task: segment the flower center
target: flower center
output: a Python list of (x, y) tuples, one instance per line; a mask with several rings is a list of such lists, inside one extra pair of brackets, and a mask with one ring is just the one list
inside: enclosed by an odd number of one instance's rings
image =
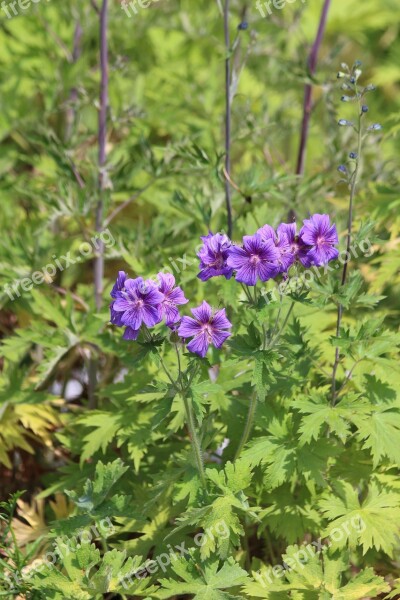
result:
[(136, 307), (137, 309), (141, 309), (144, 305), (144, 301), (142, 299), (138, 299), (136, 302)]
[(211, 335), (213, 330), (212, 325), (209, 323), (205, 324), (202, 327), (203, 332), (206, 333), (209, 342), (213, 341), (212, 340), (212, 335)]
[(261, 260), (259, 256), (253, 254), (250, 258), (250, 264), (253, 266), (255, 266), (259, 264)]
[(218, 255), (217, 257), (216, 255), (214, 262), (209, 266), (213, 266), (216, 268), (222, 268), (224, 264), (224, 260), (222, 256), (223, 255)]

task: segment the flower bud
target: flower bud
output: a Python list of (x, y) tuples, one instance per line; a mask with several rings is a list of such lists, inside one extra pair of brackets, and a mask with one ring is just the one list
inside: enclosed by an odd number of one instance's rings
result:
[(374, 125), (369, 126), (367, 130), (370, 131), (378, 131), (382, 129), (382, 125), (378, 123), (372, 124)]
[(345, 165), (341, 165), (338, 167), (338, 171), (344, 174), (347, 174), (347, 169)]
[(341, 101), (344, 102), (351, 102), (353, 99), (353, 97), (347, 95), (343, 95), (341, 98)]
[(367, 85), (364, 89), (364, 93), (367, 92), (374, 91), (376, 90), (376, 86), (374, 84), (371, 84)]
[(358, 158), (358, 154), (354, 152), (352, 152), (349, 154), (349, 158), (353, 160), (356, 160)]
[(367, 113), (369, 109), (370, 108), (366, 105), (363, 105), (362, 107), (362, 111), (363, 113)]
[(345, 119), (341, 119), (338, 121), (338, 125), (341, 126), (353, 126), (353, 124), (352, 122)]

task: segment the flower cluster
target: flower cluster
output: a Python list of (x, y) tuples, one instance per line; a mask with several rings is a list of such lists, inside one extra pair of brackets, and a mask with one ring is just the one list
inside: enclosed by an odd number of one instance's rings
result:
[(198, 255), (201, 260), (199, 278), (205, 281), (212, 277), (222, 275), (229, 279), (235, 271), (236, 280), (249, 286), (255, 286), (258, 280), (265, 282), (281, 274), (287, 273), (290, 267), (297, 261), (307, 268), (314, 266), (322, 266), (337, 258), (339, 254), (337, 249), (338, 239), (336, 226), (331, 224), (329, 215), (319, 214), (314, 214), (309, 219), (305, 219), (302, 227), (298, 233), (295, 223), (287, 224), (283, 223), (275, 230), (269, 225), (264, 225), (254, 235), (244, 236), (242, 246), (234, 245), (225, 235), (219, 234), (214, 235), (210, 234), (202, 239), (204, 243)]
[[(308, 268), (313, 265), (321, 266), (338, 257), (337, 245), (338, 241), (336, 226), (331, 224), (329, 215), (316, 214), (304, 220), (302, 228), (297, 232), (296, 224), (282, 224), (275, 230), (269, 225), (264, 225), (253, 236), (244, 236), (242, 246), (235, 245), (225, 234), (212, 234), (202, 237), (203, 245), (198, 253), (200, 260), (200, 272), (198, 276), (203, 282), (213, 277), (220, 276), (230, 279), (234, 273), (236, 280), (249, 286), (255, 286), (258, 280), (265, 282), (281, 274), (286, 274), (292, 265), (297, 262)], [(149, 329), (163, 321), (182, 338), (187, 339), (192, 338), (187, 346), (188, 350), (204, 358), (210, 345), (220, 348), (229, 336), (232, 325), (226, 316), (224, 308), (215, 312), (205, 300), (199, 307), (191, 310), (194, 318), (185, 316), (181, 319), (178, 306), (188, 303), (181, 288), (175, 286), (175, 277), (169, 273), (158, 273), (157, 282), (141, 278), (129, 279), (124, 271), (120, 271), (115, 284), (111, 292), (112, 302), (110, 306), (111, 323), (125, 328), (124, 340), (136, 340), (143, 325)]]
[(110, 306), (111, 322), (118, 326), (125, 326), (124, 340), (137, 340), (142, 324), (150, 328), (164, 320), (167, 327), (173, 327), (180, 319), (179, 311), (177, 307), (188, 302), (181, 288), (175, 286), (175, 279), (172, 274), (158, 273), (158, 284), (151, 280), (143, 280), (143, 278), (129, 279), (124, 271), (120, 271), (111, 293), (113, 300)]
[(175, 277), (169, 273), (161, 273), (157, 275), (158, 282), (141, 278), (129, 279), (125, 271), (120, 271), (115, 284), (110, 294), (113, 300), (110, 306), (111, 323), (118, 326), (125, 327), (124, 340), (137, 340), (142, 325), (151, 328), (163, 321), (170, 328), (178, 331), (178, 335), (182, 338), (193, 338), (187, 345), (188, 350), (204, 358), (210, 345), (220, 348), (230, 335), (228, 331), (232, 326), (225, 314), (225, 308), (215, 312), (206, 301), (200, 307), (191, 310), (194, 318), (184, 316), (182, 320), (177, 306), (188, 303), (181, 288), (175, 286)]

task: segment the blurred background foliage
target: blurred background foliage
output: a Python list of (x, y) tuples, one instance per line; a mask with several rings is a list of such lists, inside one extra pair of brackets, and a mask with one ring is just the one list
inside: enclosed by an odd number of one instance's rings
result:
[[(107, 172), (109, 180), (105, 219), (117, 244), (106, 249), (103, 313), (95, 312), (92, 255), (12, 301), (3, 287), (28, 276), (69, 252), (76, 257), (81, 243), (95, 235), (94, 213), (98, 195), (97, 136), (99, 103), (98, 16), (91, 1), (42, 0), (11, 20), (1, 14), (0, 176), (0, 241), (2, 368), (0, 383), (0, 473), (2, 498), (19, 489), (46, 496), (82, 481), (95, 470), (88, 458), (95, 452), (113, 454), (108, 445), (118, 430), (118, 454), (125, 443), (137, 469), (146, 450), (141, 425), (153, 418), (145, 403), (138, 419), (136, 405), (129, 407), (131, 421), (113, 422), (85, 412), (91, 396), (90, 368), (95, 359), (100, 373), (99, 406), (109, 406), (107, 387), (117, 371), (134, 365), (135, 351), (108, 328), (107, 297), (118, 268), (147, 277), (186, 255), (191, 264), (176, 277), (194, 302), (202, 300), (206, 288), (198, 283), (195, 249), (207, 229), (226, 230), (223, 164), (224, 150), (224, 61), (226, 56), (221, 2), (208, 0), (160, 0), (128, 18), (117, 0), (110, 1), (110, 103), (108, 119)], [(355, 207), (355, 230), (368, 219), (375, 220), (374, 255), (361, 263), (363, 277), (384, 300), (375, 311), (395, 331), (399, 323), (400, 264), (399, 157), (400, 141), (400, 5), (398, 0), (333, 0), (315, 77), (311, 79), (305, 65), (320, 19), (321, 0), (297, 0), (263, 19), (253, 1), (233, 0), (230, 21), (232, 41), (236, 39), (233, 66), (232, 164), (234, 240), (267, 222), (276, 225), (294, 213), (302, 220), (311, 212), (330, 212), (344, 239), (348, 194), (336, 169), (355, 148), (351, 131), (337, 127), (338, 118), (347, 116), (336, 74), (342, 61), (361, 59), (365, 67), (362, 83), (375, 83), (379, 90), (369, 97), (370, 117), (383, 125), (383, 132), (368, 143), (363, 166), (362, 183)], [(312, 79), (315, 104), (312, 116), (304, 178), (295, 177), (304, 87)], [(323, 331), (333, 333), (336, 313), (332, 310), (316, 320), (314, 309), (299, 308), (317, 340)], [(156, 374), (138, 368), (132, 381), (122, 385), (121, 393), (138, 393)], [(233, 289), (212, 281), (206, 289), (226, 299)], [(89, 437), (94, 426), (103, 433), (101, 447)], [(321, 344), (321, 353), (332, 353), (327, 341)], [(114, 211), (132, 197), (132, 201), (114, 217)], [(391, 378), (382, 366), (380, 377)], [(249, 28), (237, 30), (243, 20)], [(26, 517), (28, 504), (20, 504)], [(118, 393), (111, 400), (118, 406)]]

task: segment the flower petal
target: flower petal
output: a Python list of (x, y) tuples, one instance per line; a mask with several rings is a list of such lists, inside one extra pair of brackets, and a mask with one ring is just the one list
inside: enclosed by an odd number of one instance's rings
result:
[(200, 306), (196, 308), (191, 310), (192, 313), (197, 320), (201, 323), (205, 324), (209, 322), (211, 318), (212, 314), (212, 309), (210, 305), (205, 301), (204, 300)]
[(207, 333), (203, 332), (194, 337), (187, 346), (187, 349), (192, 352), (197, 354), (203, 358), (206, 356), (208, 350), (209, 344)]
[(147, 304), (145, 304), (142, 308), (143, 320), (147, 327), (152, 327), (161, 321), (162, 318), (160, 314), (159, 307)]
[(219, 331), (221, 330), (216, 330), (211, 333), (211, 336), (213, 345), (217, 348), (221, 348), (226, 339), (231, 336), (231, 332)]
[(237, 271), (236, 276), (236, 281), (241, 282), (249, 286), (254, 286), (257, 282), (257, 271), (256, 267), (247, 262)]
[(140, 330), (135, 330), (130, 327), (127, 327), (125, 330), (123, 337), (124, 340), (130, 340), (134, 341), (138, 338)]
[(202, 327), (200, 323), (194, 319), (190, 317), (184, 316), (178, 330), (178, 335), (183, 338), (191, 337), (198, 334), (202, 331)]
[(227, 264), (230, 268), (237, 269), (241, 268), (249, 259), (248, 253), (244, 249), (237, 246), (233, 246), (230, 248), (229, 255), (227, 260)]
[(226, 310), (225, 308), (216, 312), (213, 317), (211, 321), (212, 327), (218, 330), (227, 329), (231, 328), (232, 327), (232, 323), (227, 319), (226, 314)]

